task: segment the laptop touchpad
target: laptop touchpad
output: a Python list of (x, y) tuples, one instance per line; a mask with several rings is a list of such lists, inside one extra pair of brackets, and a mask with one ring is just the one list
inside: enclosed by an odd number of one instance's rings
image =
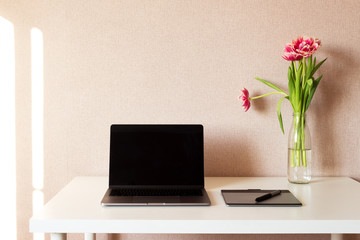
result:
[(175, 203), (180, 201), (180, 197), (178, 196), (133, 196), (133, 202), (136, 203)]

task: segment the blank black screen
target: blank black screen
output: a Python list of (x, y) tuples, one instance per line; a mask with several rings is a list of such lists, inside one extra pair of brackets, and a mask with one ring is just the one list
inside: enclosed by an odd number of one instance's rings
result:
[(109, 185), (113, 187), (121, 185), (143, 186), (144, 185), (191, 185), (204, 186), (204, 180), (203, 125), (111, 125), (110, 148), (110, 180)]

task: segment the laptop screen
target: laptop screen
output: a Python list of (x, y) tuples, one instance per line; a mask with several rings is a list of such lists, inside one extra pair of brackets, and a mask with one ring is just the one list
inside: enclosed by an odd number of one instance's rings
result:
[(110, 172), (109, 183), (110, 187), (122, 186), (126, 185), (131, 186), (147, 186), (152, 185), (163, 186), (180, 185), (187, 186), (191, 185), (204, 186), (204, 170), (203, 125), (111, 125), (110, 150)]

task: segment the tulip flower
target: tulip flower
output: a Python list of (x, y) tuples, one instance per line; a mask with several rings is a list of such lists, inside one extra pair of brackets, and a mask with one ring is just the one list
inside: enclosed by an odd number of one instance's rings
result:
[[(253, 100), (261, 98), (269, 95), (276, 94), (282, 94), (286, 96), (284, 97), (288, 97), (288, 96), (285, 92), (278, 88), (276, 92), (272, 92), (265, 94), (253, 97), (249, 97), (249, 91), (245, 88), (244, 87), (241, 91), (242, 93), (239, 98), (241, 101), (242, 99), (243, 104), (242, 106), (245, 112), (247, 112), (249, 109), (251, 105), (250, 101)], [(265, 83), (264, 80), (256, 78), (257, 80), (261, 81), (270, 86), (270, 85), (274, 88), (276, 88), (276, 86), (270, 83)]]
[(319, 39), (315, 38), (316, 39), (309, 37), (298, 37), (298, 38), (292, 41), (292, 43), (287, 44), (284, 49), (284, 53), (282, 56), (285, 60), (292, 61), (302, 60), (303, 58), (307, 58), (311, 56), (321, 45), (321, 41)]
[(251, 105), (250, 102), (249, 93), (247, 89), (245, 88), (241, 89), (242, 95), (240, 95), (239, 99), (242, 100), (243, 104), (242, 106), (245, 112), (247, 112), (249, 109)]

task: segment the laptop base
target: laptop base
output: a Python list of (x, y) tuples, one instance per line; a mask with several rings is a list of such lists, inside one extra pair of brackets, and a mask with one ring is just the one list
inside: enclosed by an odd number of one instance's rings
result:
[(101, 202), (102, 206), (209, 206), (211, 203), (207, 193), (204, 188), (202, 191), (202, 196), (110, 196), (111, 189), (108, 189), (103, 198)]

